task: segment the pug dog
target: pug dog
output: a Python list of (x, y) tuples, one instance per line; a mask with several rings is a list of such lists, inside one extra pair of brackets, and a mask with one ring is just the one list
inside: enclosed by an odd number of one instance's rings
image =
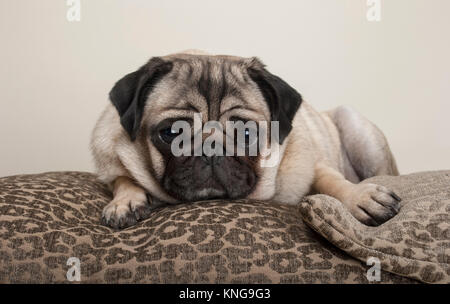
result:
[[(110, 103), (101, 115), (92, 133), (91, 146), (99, 178), (111, 187), (113, 199), (103, 210), (101, 223), (116, 229), (128, 227), (148, 217), (155, 208), (168, 204), (176, 204), (215, 199), (242, 199), (270, 201), (285, 204), (298, 204), (305, 195), (313, 193), (328, 194), (343, 203), (354, 217), (366, 225), (375, 226), (382, 224), (398, 213), (400, 198), (390, 189), (371, 183), (359, 183), (364, 179), (378, 175), (398, 175), (396, 163), (385, 137), (376, 126), (350, 107), (340, 106), (332, 110), (319, 113), (293, 88), (282, 79), (269, 72), (259, 59), (209, 54), (193, 51), (189, 51), (161, 57), (153, 57), (142, 67), (119, 80), (110, 91)], [(277, 121), (279, 133), (274, 141), (267, 137), (267, 152), (277, 154), (278, 160), (273, 166), (261, 166), (264, 156), (232, 155), (208, 155), (175, 156), (170, 147), (177, 134), (171, 127), (175, 120), (192, 122), (194, 115), (200, 115), (203, 123), (210, 121)]]

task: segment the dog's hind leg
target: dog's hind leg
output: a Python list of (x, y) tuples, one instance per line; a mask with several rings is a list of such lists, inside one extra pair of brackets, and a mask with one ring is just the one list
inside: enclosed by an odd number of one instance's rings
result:
[[(331, 118), (338, 130), (344, 156), (348, 160), (347, 165), (352, 167), (360, 181), (376, 175), (398, 175), (396, 164), (385, 137), (377, 127), (354, 110), (348, 107), (339, 107), (326, 113)], [(313, 186), (316, 192), (326, 194), (336, 198), (346, 206), (354, 217), (367, 225), (377, 226), (387, 221), (399, 212), (401, 198), (390, 189), (376, 184), (368, 183), (358, 183), (354, 178), (350, 181), (349, 176), (343, 176), (351, 170), (340, 172), (325, 162), (317, 162), (315, 168), (315, 178)]]
[(347, 106), (341, 106), (331, 111), (327, 112), (335, 124), (339, 132), (341, 141), (350, 162), (355, 172), (361, 180), (374, 176), (381, 175), (397, 175), (399, 174), (394, 156), (392, 154), (387, 141), (383, 133), (372, 123), (355, 110)]

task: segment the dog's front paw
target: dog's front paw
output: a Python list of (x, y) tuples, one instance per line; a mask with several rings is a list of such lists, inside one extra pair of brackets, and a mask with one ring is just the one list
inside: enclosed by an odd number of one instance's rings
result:
[(140, 221), (149, 217), (151, 210), (147, 197), (144, 193), (137, 192), (135, 193), (129, 193), (116, 197), (103, 209), (101, 221), (103, 225), (111, 227), (115, 229), (122, 229), (133, 225)]
[(344, 203), (349, 207), (350, 211), (354, 217), (363, 223), (370, 226), (378, 226), (395, 216), (399, 211), (401, 198), (392, 191), (382, 186), (366, 183), (368, 184), (358, 184)]

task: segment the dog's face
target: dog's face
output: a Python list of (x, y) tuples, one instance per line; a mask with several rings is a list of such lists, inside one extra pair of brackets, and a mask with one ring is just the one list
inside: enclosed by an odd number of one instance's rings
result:
[[(136, 72), (127, 75), (116, 83), (110, 94), (111, 101), (118, 111), (122, 126), (128, 134), (131, 145), (138, 143), (147, 149), (141, 149), (141, 157), (147, 160), (149, 170), (163, 191), (178, 202), (188, 202), (216, 198), (243, 198), (268, 199), (275, 192), (275, 181), (277, 166), (267, 167), (262, 166), (264, 149), (272, 150), (281, 146), (291, 130), (292, 120), (301, 102), (301, 96), (281, 79), (269, 73), (258, 59), (223, 56), (177, 54), (164, 57), (153, 58)], [(234, 138), (227, 133), (228, 129), (223, 129), (221, 135), (222, 143), (215, 142), (212, 148), (224, 151), (223, 155), (206, 156), (193, 152), (196, 147), (194, 121), (200, 117), (202, 125), (209, 121), (216, 121), (225, 127), (228, 121), (239, 122), (267, 122), (269, 126), (271, 121), (279, 121), (279, 133), (274, 141), (269, 135), (250, 142), (249, 134), (257, 134), (256, 130), (242, 129), (243, 134), (234, 134)], [(184, 121), (190, 126), (188, 139), (192, 139), (192, 152), (186, 155), (176, 156), (173, 151), (173, 142), (181, 134), (172, 128), (175, 121)], [(226, 142), (243, 137), (246, 155), (226, 155)], [(251, 145), (260, 145), (259, 141), (264, 141), (264, 145), (258, 146), (258, 154), (250, 156), (248, 152)], [(209, 134), (200, 134), (200, 144), (207, 142)]]

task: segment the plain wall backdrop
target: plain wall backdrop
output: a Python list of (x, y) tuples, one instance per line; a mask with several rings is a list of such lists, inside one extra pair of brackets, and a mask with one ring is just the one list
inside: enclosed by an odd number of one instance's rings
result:
[(81, 0), (81, 22), (69, 22), (66, 17), (68, 7), (65, 0), (0, 0), (0, 121), (0, 176), (58, 170), (93, 171), (93, 165), (89, 149), (89, 138), (97, 118), (108, 101), (108, 93), (115, 81), (144, 64), (150, 57), (195, 48), (214, 53), (261, 57), (270, 70), (292, 85), (318, 110), (325, 110), (341, 104), (351, 105), (379, 126), (387, 137), (402, 173), (450, 168), (450, 0), (381, 0), (381, 22), (369, 22), (366, 17), (368, 8), (366, 0), (297, 0), (293, 1), (229, 0), (225, 1), (197, 0), (188, 1), (160, 0)]

